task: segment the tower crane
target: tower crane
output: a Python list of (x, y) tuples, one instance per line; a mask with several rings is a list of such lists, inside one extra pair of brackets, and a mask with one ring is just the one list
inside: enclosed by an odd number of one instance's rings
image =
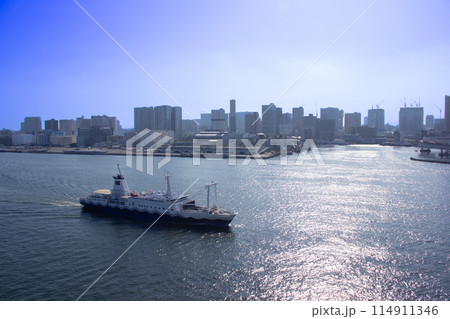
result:
[(435, 104), (433, 105), (439, 110), (440, 114), (439, 118), (441, 119), (442, 117), (441, 118), (442, 109), (440, 108)]

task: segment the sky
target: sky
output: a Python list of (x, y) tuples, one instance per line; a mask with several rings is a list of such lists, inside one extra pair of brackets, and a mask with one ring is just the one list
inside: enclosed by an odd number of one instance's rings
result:
[(293, 107), (303, 106), (306, 114), (319, 112), (322, 107), (338, 107), (347, 112), (360, 112), (367, 117), (367, 110), (378, 105), (385, 110), (387, 123), (398, 124), (398, 110), (405, 101), (408, 105), (420, 102), (426, 112), (439, 118), (439, 107), (444, 117), (444, 96), (450, 94), (450, 0), (380, 0), (278, 100), (280, 96), (304, 71), (363, 12), (372, 4), (374, 0), (222, 0), (212, 1), (76, 0), (175, 100), (171, 99), (73, 0), (28, 1), (20, 0), (0, 0), (0, 128), (18, 130), (25, 116), (40, 116), (42, 120), (75, 118), (81, 116), (102, 115), (117, 116), (124, 128), (133, 128), (133, 108), (138, 106), (179, 105), (183, 107), (183, 118), (199, 118), (200, 114), (221, 107), (229, 111), (229, 99), (235, 99), (237, 111), (261, 111), (261, 105), (273, 102), (285, 112), (291, 112)]

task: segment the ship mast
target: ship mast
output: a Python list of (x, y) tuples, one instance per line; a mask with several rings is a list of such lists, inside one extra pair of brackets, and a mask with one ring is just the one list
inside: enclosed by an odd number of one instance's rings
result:
[(172, 194), (170, 184), (170, 176), (171, 176), (169, 172), (168, 171), (166, 175), (167, 189), (166, 194), (167, 196), (171, 196)]
[(212, 182), (208, 184), (205, 186), (207, 189), (207, 208), (209, 211), (210, 205), (210, 190), (211, 186), (214, 186), (215, 198), (214, 203), (212, 207), (216, 208), (217, 206), (217, 182), (212, 181)]

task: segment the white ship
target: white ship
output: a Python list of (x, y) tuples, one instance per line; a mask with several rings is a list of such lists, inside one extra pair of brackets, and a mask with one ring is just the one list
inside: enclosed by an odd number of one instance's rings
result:
[[(194, 200), (190, 199), (187, 194), (176, 194), (171, 191), (170, 182), (170, 174), (166, 175), (167, 188), (166, 192), (155, 192), (151, 190), (147, 190), (140, 193), (130, 191), (124, 177), (121, 173), (119, 167), (119, 173), (113, 177), (114, 183), (112, 190), (105, 189), (95, 190), (89, 196), (80, 198), (80, 203), (87, 209), (95, 210), (110, 214), (137, 219), (171, 223), (204, 225), (227, 226), (237, 214), (217, 208), (217, 182), (212, 182), (206, 185), (207, 195), (207, 206), (200, 206), (196, 205)], [(211, 187), (214, 187), (214, 203), (210, 206), (210, 197)]]

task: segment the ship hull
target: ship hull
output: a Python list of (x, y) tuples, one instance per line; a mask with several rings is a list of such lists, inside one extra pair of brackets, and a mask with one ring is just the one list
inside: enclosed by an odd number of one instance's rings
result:
[(224, 216), (222, 219), (219, 215), (214, 218), (204, 218), (200, 216), (195, 218), (191, 217), (186, 217), (178, 214), (174, 215), (167, 213), (161, 217), (162, 213), (156, 211), (140, 210), (127, 208), (113, 207), (94, 204), (81, 201), (81, 204), (84, 206), (84, 210), (101, 212), (107, 214), (122, 217), (147, 221), (156, 221), (159, 217), (158, 223), (167, 223), (189, 225), (206, 225), (220, 227), (227, 227), (234, 217)]

